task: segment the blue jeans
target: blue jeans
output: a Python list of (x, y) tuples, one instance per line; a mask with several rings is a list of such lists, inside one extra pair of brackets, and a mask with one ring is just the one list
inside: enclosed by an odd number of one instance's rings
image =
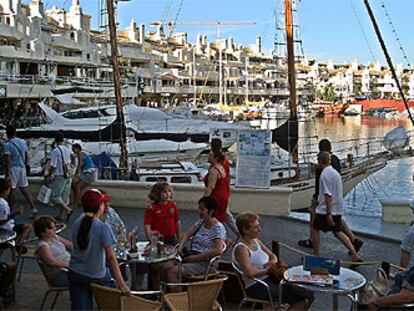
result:
[(82, 275), (76, 273), (70, 270), (68, 274), (70, 294), (71, 304), (71, 310), (93, 310), (93, 294), (89, 284), (96, 283), (103, 286), (109, 287), (113, 287), (113, 283), (109, 269), (107, 267), (106, 271), (106, 275), (100, 279), (96, 279), (92, 278)]
[(402, 273), (397, 274), (395, 277), (394, 282), (390, 288), (387, 294), (387, 295), (396, 294), (400, 292), (402, 288), (406, 288), (412, 291), (414, 291), (414, 267), (411, 267), (410, 269)]
[(52, 280), (51, 283), (54, 285), (52, 286), (60, 287), (69, 286), (68, 273), (69, 272), (61, 270)]

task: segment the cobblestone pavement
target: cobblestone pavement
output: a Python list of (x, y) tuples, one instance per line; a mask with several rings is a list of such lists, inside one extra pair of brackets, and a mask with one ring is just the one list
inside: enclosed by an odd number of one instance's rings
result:
[[(304, 251), (309, 250), (297, 246), (297, 241), (306, 237), (308, 233), (308, 226), (305, 222), (284, 218), (261, 216), (261, 223), (262, 228), (261, 239), (266, 242), (276, 240)], [(17, 283), (17, 303), (8, 308), (12, 310), (21, 310), (38, 309), (42, 298), (47, 286), (37, 266), (33, 261), (29, 260), (24, 265), (22, 280)], [(395, 263), (399, 262), (399, 244), (380, 237), (375, 237), (358, 236), (365, 242), (360, 253), (366, 261), (376, 261), (381, 260)], [(351, 259), (343, 245), (330, 234), (321, 234), (321, 255), (346, 260)], [(143, 209), (116, 208), (129, 229), (138, 224), (142, 224), (144, 211)], [(330, 310), (332, 306), (332, 300), (330, 296), (317, 294), (311, 310)], [(281, 247), (281, 257), (291, 265), (301, 264), (301, 255)], [(184, 231), (197, 219), (197, 211), (180, 211)], [(70, 306), (68, 293), (63, 293), (59, 299), (55, 310), (69, 310)], [(367, 266), (361, 265), (356, 269), (365, 275), (367, 279), (371, 279), (378, 265)], [(350, 304), (346, 297), (339, 297), (339, 310), (350, 310)], [(41, 207), (40, 214), (56, 215), (58, 210), (50, 207)], [(224, 305), (225, 310), (237, 309), (237, 305)], [(70, 237), (70, 223), (69, 228), (63, 232), (63, 236)], [(72, 217), (71, 221), (78, 217), (81, 211), (77, 210)], [(7, 260), (10, 252), (5, 252), (1, 260)], [(22, 220), (29, 221), (27, 217), (28, 211), (26, 211)], [(230, 259), (230, 252), (226, 252), (224, 259)], [(143, 238), (143, 225), (140, 229)], [(231, 232), (230, 237), (234, 239)], [(368, 221), (366, 226), (370, 225)]]

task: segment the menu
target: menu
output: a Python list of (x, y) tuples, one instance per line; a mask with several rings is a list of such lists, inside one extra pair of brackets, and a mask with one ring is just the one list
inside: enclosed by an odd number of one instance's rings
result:
[(293, 282), (310, 284), (317, 285), (332, 286), (333, 284), (333, 276), (329, 275), (289, 275), (289, 282)]
[(237, 143), (237, 157), (236, 180), (236, 187), (257, 188), (270, 188), (270, 176), (271, 154), (271, 131), (259, 131), (247, 130), (245, 131), (239, 131)]

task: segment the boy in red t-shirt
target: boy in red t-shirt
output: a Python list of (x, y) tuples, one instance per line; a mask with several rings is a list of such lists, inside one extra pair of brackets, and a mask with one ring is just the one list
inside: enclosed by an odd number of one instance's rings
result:
[(167, 244), (175, 245), (179, 241), (181, 230), (181, 223), (179, 219), (179, 214), (175, 203), (171, 200), (172, 194), (172, 188), (167, 182), (159, 182), (154, 184), (148, 197), (154, 202), (146, 208), (144, 219), (145, 233), (150, 242), (153, 234), (159, 233), (162, 240)]

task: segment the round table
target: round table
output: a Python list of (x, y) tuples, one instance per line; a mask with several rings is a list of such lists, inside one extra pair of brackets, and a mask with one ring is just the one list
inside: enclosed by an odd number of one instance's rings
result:
[[(302, 265), (300, 266), (295, 266), (288, 269), (284, 274), (284, 279), (280, 282), (280, 286), (286, 283), (290, 283), (315, 292), (319, 292), (331, 294), (333, 295), (333, 310), (338, 310), (338, 295), (344, 295), (351, 299), (352, 303), (352, 310), (357, 310), (359, 296), (358, 294), (360, 289), (366, 284), (366, 280), (364, 276), (358, 272), (341, 266), (339, 275), (331, 275), (334, 281), (334, 285), (316, 285), (305, 283), (295, 282), (295, 276), (303, 276), (310, 275), (312, 272), (304, 270)], [(279, 302), (281, 302), (281, 290), (279, 290)]]
[(151, 252), (145, 252), (145, 248), (150, 244), (146, 241), (138, 241), (137, 244), (137, 253), (134, 253), (133, 257), (127, 250), (127, 259), (124, 261), (129, 264), (131, 268), (131, 287), (135, 289), (136, 283), (136, 273), (138, 264), (151, 264), (164, 262), (173, 259), (177, 259), (177, 247), (170, 245), (166, 245), (164, 249), (161, 253), (158, 253), (156, 248), (152, 249)]

